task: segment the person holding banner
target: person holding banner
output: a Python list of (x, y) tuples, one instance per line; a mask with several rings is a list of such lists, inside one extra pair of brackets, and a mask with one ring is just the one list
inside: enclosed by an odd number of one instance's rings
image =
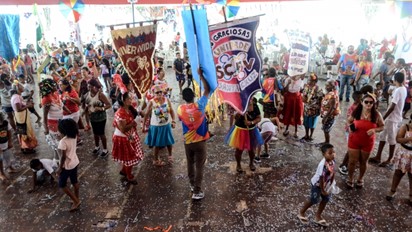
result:
[(303, 104), (302, 97), (300, 92), (303, 87), (303, 82), (301, 78), (305, 75), (300, 75), (289, 77), (285, 80), (284, 97), (284, 103), (281, 115), (281, 119), (282, 123), (286, 126), (285, 130), (282, 135), (287, 136), (289, 133), (288, 129), (290, 124), (291, 125), (295, 126), (294, 138), (298, 138), (297, 131), (298, 125), (302, 125), (303, 111)]
[(257, 170), (254, 164), (255, 150), (263, 144), (263, 140), (261, 134), (256, 126), (261, 120), (261, 116), (260, 111), (257, 105), (254, 101), (257, 100), (253, 97), (251, 97), (248, 104), (246, 113), (242, 115), (238, 113), (235, 114), (235, 125), (231, 127), (229, 132), (225, 138), (225, 143), (234, 148), (235, 148), (235, 156), (237, 164), (236, 171), (240, 173), (244, 171), (241, 166), (241, 156), (244, 150), (248, 151), (250, 160), (249, 165), (251, 171)]
[(202, 96), (196, 103), (194, 102), (195, 94), (193, 90), (189, 87), (185, 88), (182, 93), (182, 96), (186, 103), (179, 106), (177, 112), (178, 116), (182, 123), (184, 138), (184, 144), (187, 161), (187, 165), (188, 175), (192, 192), (192, 199), (197, 200), (204, 198), (204, 194), (201, 190), (201, 186), (203, 177), (203, 172), (204, 166), (207, 156), (206, 142), (210, 137), (208, 130), (208, 125), (205, 110), (207, 104), (210, 91), (209, 85), (203, 77), (203, 73), (199, 68), (198, 73), (204, 87), (204, 91)]

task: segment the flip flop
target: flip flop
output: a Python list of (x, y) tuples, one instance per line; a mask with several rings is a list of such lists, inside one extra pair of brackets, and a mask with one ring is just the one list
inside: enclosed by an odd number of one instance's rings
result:
[(348, 181), (346, 181), (346, 185), (348, 189), (353, 189), (354, 188), (354, 184), (352, 182)]
[(286, 138), (287, 135), (288, 137), (289, 131), (284, 131), (283, 134)]
[(318, 221), (315, 220), (314, 222), (318, 225), (325, 227), (328, 227), (329, 226), (329, 222), (328, 224), (327, 221), (323, 219), (322, 219)]
[(356, 184), (356, 188), (360, 188), (358, 189), (363, 188), (364, 183), (362, 182), (364, 181), (357, 181)]
[(387, 167), (388, 166), (390, 162), (385, 161), (381, 163), (377, 166), (382, 167)]
[(378, 164), (381, 162), (377, 160), (376, 161), (375, 157), (373, 157), (369, 159), (369, 163), (373, 163)]
[(81, 203), (80, 201), (77, 205), (73, 206), (72, 207), (69, 211), (69, 212), (73, 212), (78, 210), (80, 207)]
[(237, 168), (236, 166), (236, 170), (238, 173), (242, 173), (243, 171), (243, 169), (242, 168), (238, 166)]
[(309, 224), (309, 221), (307, 217), (301, 216), (299, 213), (297, 216), (300, 222), (305, 225)]

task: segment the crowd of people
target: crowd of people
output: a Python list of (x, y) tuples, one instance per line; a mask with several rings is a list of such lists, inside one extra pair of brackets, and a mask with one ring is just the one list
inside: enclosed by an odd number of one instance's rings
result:
[[(173, 162), (173, 146), (175, 142), (172, 130), (179, 119), (182, 125), (190, 188), (193, 193), (192, 199), (200, 200), (205, 196), (202, 187), (203, 171), (207, 156), (207, 141), (211, 136), (208, 126), (211, 121), (206, 111), (210, 90), (208, 84), (204, 79), (202, 69), (197, 70), (205, 90), (197, 100), (191, 82), (191, 71), (186, 45), (183, 46), (183, 60), (178, 50), (172, 67), (179, 87), (179, 94), (184, 102), (175, 110), (171, 101), (171, 89), (165, 77), (165, 71), (160, 57), (155, 57), (156, 73), (149, 91), (141, 94), (122, 66), (119, 57), (109, 44), (100, 44), (96, 50), (93, 44), (88, 44), (83, 52), (76, 46), (61, 44), (52, 56), (51, 61), (41, 72), (46, 74), (38, 83), (39, 89), (41, 117), (34, 106), (36, 80), (33, 75), (33, 61), (29, 61), (28, 50), (34, 49), (30, 46), (10, 63), (2, 59), (0, 70), (1, 77), (0, 88), (1, 103), (4, 114), (0, 114), (0, 144), (2, 151), (0, 166), (0, 180), (9, 182), (6, 172), (20, 171), (14, 165), (15, 156), (11, 151), (14, 133), (24, 154), (34, 153), (39, 142), (36, 138), (33, 123), (41, 125), (49, 143), (56, 152), (58, 158), (48, 159), (44, 158), (31, 160), (30, 166), (33, 171), (33, 185), (29, 192), (34, 192), (47, 178), (51, 181), (58, 179), (59, 187), (74, 201), (69, 211), (76, 211), (81, 205), (77, 168), (81, 161), (76, 154), (76, 147), (82, 144), (82, 130), (92, 130), (95, 144), (92, 153), (103, 158), (111, 153), (113, 160), (121, 165), (120, 173), (129, 184), (138, 184), (132, 168), (148, 156), (143, 151), (143, 142), (152, 149), (153, 166), (160, 167)], [(336, 49), (333, 61), (338, 67), (339, 79), (329, 78), (325, 83), (324, 88), (320, 87), (318, 74), (312, 73), (295, 76), (287, 76), (287, 56), (283, 56), (270, 65), (265, 57), (262, 71), (262, 96), (255, 95), (250, 100), (245, 114), (236, 113), (230, 105), (220, 107), (223, 114), (230, 117), (230, 127), (224, 142), (235, 149), (236, 171), (240, 173), (245, 171), (242, 167), (242, 153), (247, 150), (249, 158), (249, 168), (252, 172), (257, 169), (256, 164), (270, 157), (268, 148), (271, 140), (277, 140), (280, 133), (287, 139), (293, 139), (320, 147), (324, 157), (311, 181), (312, 186), (310, 199), (299, 212), (298, 217), (302, 223), (309, 223), (305, 213), (308, 208), (322, 200), (314, 222), (324, 226), (329, 225), (321, 215), (336, 185), (334, 180), (335, 164), (335, 151), (330, 138), (337, 116), (341, 114), (341, 104), (344, 99), (349, 103), (352, 89), (353, 102), (346, 113), (347, 152), (338, 172), (348, 176), (346, 184), (349, 189), (363, 187), (368, 161), (384, 167), (392, 163), (396, 169), (387, 199), (392, 200), (401, 179), (407, 172), (411, 188), (409, 201), (412, 205), (412, 157), (411, 132), (412, 120), (400, 126), (411, 104), (410, 69), (402, 58), (396, 58), (389, 52), (383, 54), (384, 61), (376, 74), (373, 73), (371, 53), (367, 48), (354, 50), (354, 46), (349, 46), (345, 54), (340, 55), (340, 49)], [(107, 112), (110, 108), (114, 110), (112, 149), (108, 147), (106, 132)], [(313, 134), (320, 122), (325, 141), (315, 144)], [(369, 160), (377, 135), (380, 142), (377, 155)], [(389, 157), (382, 163), (382, 152), (386, 142), (389, 142)], [(378, 107), (380, 103), (386, 102), (389, 107), (382, 116)], [(167, 160), (163, 160), (160, 150), (167, 147)], [(298, 135), (301, 124), (305, 130), (304, 137)], [(356, 181), (354, 175), (357, 165), (360, 171)], [(31, 113), (38, 117), (36, 122), (31, 121)], [(73, 186), (73, 192), (68, 186), (68, 178)], [(375, 84), (370, 81), (379, 76), (379, 80)], [(293, 127), (293, 134), (289, 137), (289, 127)], [(324, 48), (320, 47), (319, 51), (325, 53)], [(264, 109), (261, 115), (260, 106)]]

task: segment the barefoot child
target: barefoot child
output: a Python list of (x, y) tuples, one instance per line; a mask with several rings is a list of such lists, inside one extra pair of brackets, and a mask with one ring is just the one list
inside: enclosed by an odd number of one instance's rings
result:
[(320, 203), (317, 211), (315, 217), (315, 223), (322, 226), (328, 226), (329, 224), (323, 219), (321, 215), (330, 199), (330, 189), (333, 184), (335, 171), (334, 172), (335, 161), (334, 159), (336, 154), (333, 145), (329, 144), (323, 144), (321, 148), (322, 153), (324, 157), (318, 165), (315, 175), (311, 178), (311, 191), (310, 200), (306, 201), (302, 209), (299, 210), (298, 215), (298, 219), (304, 224), (308, 224), (309, 222), (308, 218), (305, 216), (305, 212), (312, 206), (318, 203), (320, 198), (322, 199)]
[(55, 179), (54, 175), (56, 170), (58, 169), (58, 165), (56, 161), (57, 160), (45, 159), (32, 159), (30, 163), (30, 168), (32, 169), (33, 173), (33, 185), (32, 189), (29, 190), (28, 193), (32, 193), (38, 189), (46, 180), (46, 179), (50, 178), (50, 183), (53, 184)]
[(394, 164), (395, 172), (394, 172), (390, 191), (385, 198), (389, 201), (393, 199), (396, 192), (398, 186), (401, 180), (406, 173), (408, 174), (409, 184), (410, 184), (409, 189), (409, 203), (412, 207), (412, 114), (409, 121), (409, 122), (401, 127), (397, 135), (396, 141), (401, 145), (397, 149), (394, 156), (392, 163)]
[(322, 125), (322, 129), (324, 132), (325, 141), (319, 145), (325, 144), (330, 142), (330, 133), (335, 122), (335, 117), (340, 114), (339, 102), (338, 91), (337, 93), (336, 88), (335, 81), (331, 79), (325, 83), (325, 88), (327, 92), (325, 96), (322, 101), (321, 109)]
[[(58, 129), (62, 136), (64, 136), (60, 141), (58, 147), (61, 157), (59, 168), (56, 173), (59, 177), (59, 187), (70, 197), (73, 202), (70, 212), (74, 211), (78, 209), (80, 205), (79, 194), (79, 186), (77, 174), (77, 169), (79, 162), (77, 154), (76, 155), (77, 137), (78, 132), (77, 123), (72, 119), (64, 119), (59, 122)], [(67, 181), (70, 177), (70, 183), (74, 186), (74, 194), (67, 185)]]

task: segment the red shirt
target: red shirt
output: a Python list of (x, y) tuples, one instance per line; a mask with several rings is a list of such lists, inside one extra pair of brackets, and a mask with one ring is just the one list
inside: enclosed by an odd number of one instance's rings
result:
[(71, 92), (63, 92), (60, 96), (63, 103), (69, 111), (63, 110), (63, 115), (69, 115), (78, 111), (79, 111), (79, 105), (74, 102), (65, 98), (69, 97), (74, 98), (78, 98), (78, 96), (77, 92), (73, 89), (72, 88)]

